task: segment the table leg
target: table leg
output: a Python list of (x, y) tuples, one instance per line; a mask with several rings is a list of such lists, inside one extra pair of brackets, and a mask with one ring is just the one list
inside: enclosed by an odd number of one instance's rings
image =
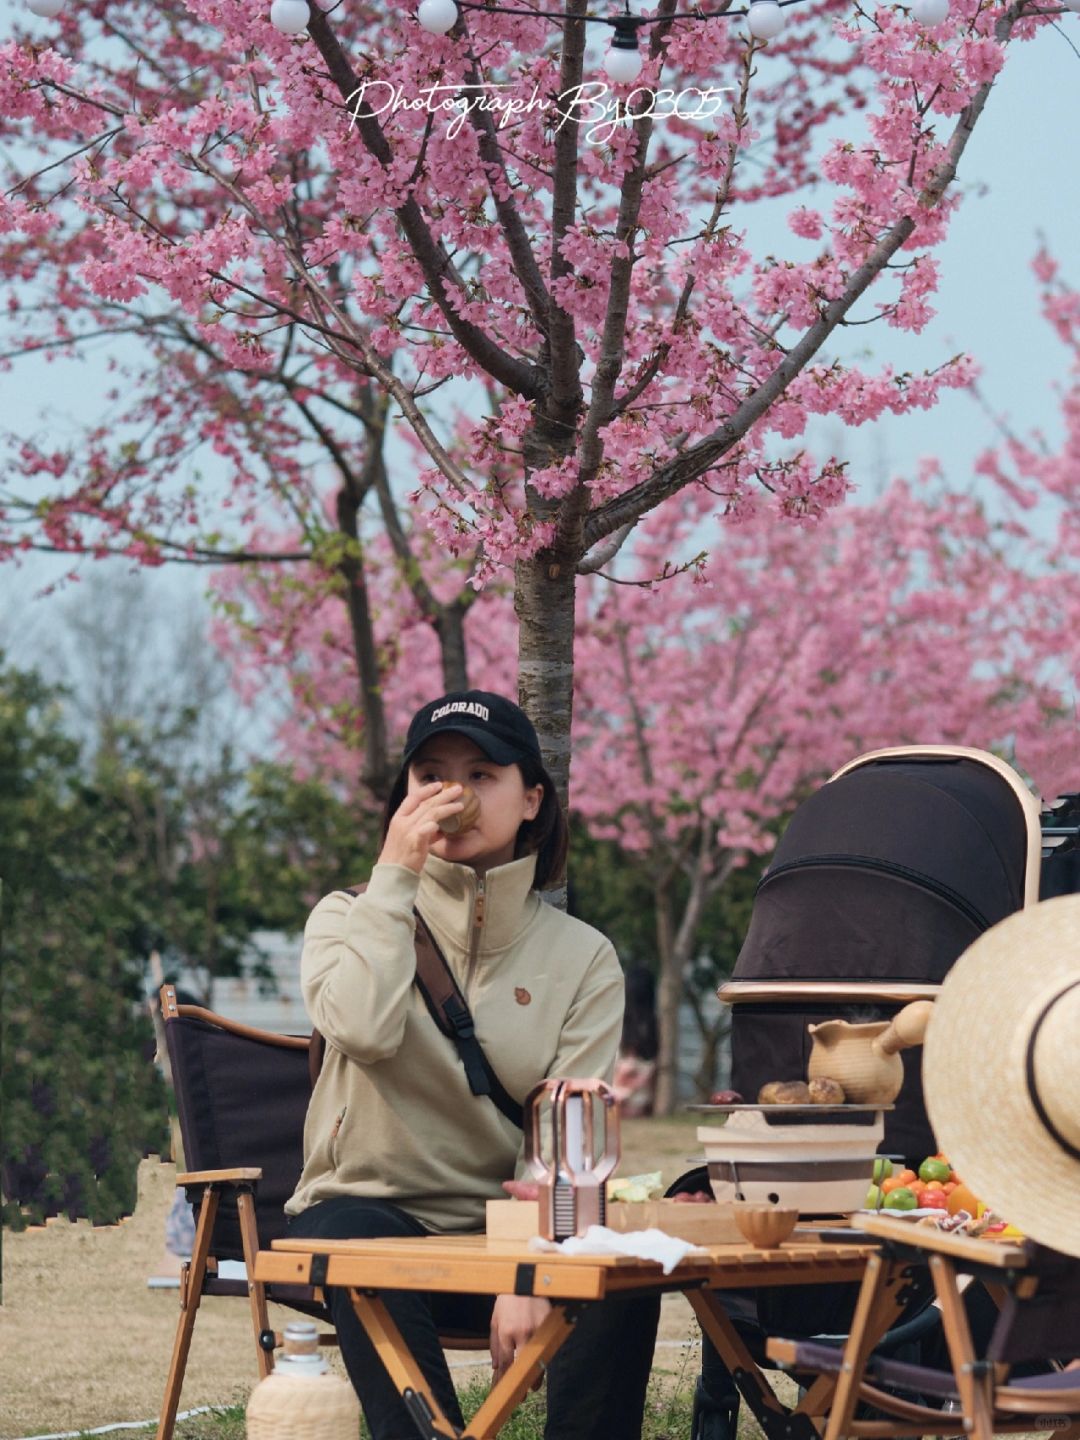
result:
[(955, 1270), (945, 1256), (933, 1254), (929, 1262), (938, 1303), (941, 1309), (943, 1328), (963, 1411), (965, 1431), (977, 1440), (990, 1440), (993, 1434), (992, 1401), (993, 1375), (988, 1368), (981, 1374), (975, 1364), (975, 1351), (967, 1316), (957, 1284)]
[(526, 1344), (516, 1352), (514, 1359), (466, 1427), (467, 1433), (465, 1440), (489, 1440), (497, 1434), (517, 1406), (543, 1374), (547, 1365), (571, 1332), (574, 1322), (567, 1312), (567, 1306), (556, 1303)]
[(793, 1413), (808, 1416), (816, 1433), (823, 1436), (836, 1387), (836, 1380), (834, 1376), (820, 1375), (813, 1382), (795, 1408)]
[(716, 1292), (708, 1289), (688, 1290), (687, 1295), (704, 1333), (713, 1344), (769, 1440), (797, 1440), (804, 1432), (807, 1437), (817, 1432), (803, 1430), (798, 1424), (792, 1430), (790, 1414), (777, 1398), (731, 1321)]
[(883, 1335), (902, 1310), (902, 1302), (896, 1297), (907, 1283), (902, 1267), (885, 1262), (879, 1254), (868, 1260), (849, 1335), (843, 1348), (841, 1370), (825, 1429), (825, 1440), (839, 1440), (848, 1434), (857, 1404), (859, 1387), (867, 1361)]
[(425, 1440), (446, 1436), (446, 1440), (492, 1440), (536, 1381), (542, 1377), (547, 1364), (569, 1335), (574, 1322), (563, 1305), (556, 1303), (527, 1343), (518, 1350), (512, 1362), (462, 1433), (452, 1425), (441, 1410), (395, 1322), (379, 1296), (354, 1289), (350, 1291), (354, 1309), (393, 1382), (397, 1386)]
[(350, 1289), (353, 1306), (362, 1326), (426, 1440), (437, 1436), (452, 1440), (460, 1433), (444, 1414), (391, 1315), (379, 1295)]

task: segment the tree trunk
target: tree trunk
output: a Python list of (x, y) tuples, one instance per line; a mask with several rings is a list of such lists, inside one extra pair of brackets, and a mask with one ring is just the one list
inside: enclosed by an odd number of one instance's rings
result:
[(458, 600), (439, 608), (434, 621), (434, 626), (440, 646), (442, 668), (443, 688), (446, 693), (469, 689), (464, 621), (468, 606)]
[[(530, 560), (518, 562), (516, 567), (515, 608), (519, 623), (519, 702), (535, 724), (545, 765), (553, 781), (562, 807), (568, 812), (570, 746), (572, 715), (575, 574), (573, 564), (555, 558), (549, 551)], [(545, 892), (545, 899), (563, 910), (567, 906), (567, 890), (565, 874)]]
[(364, 750), (361, 777), (377, 800), (386, 800), (393, 778), (388, 753), (386, 718), (382, 695), (383, 683), (362, 556), (359, 550), (357, 502), (343, 485), (337, 496), (337, 519), (339, 530), (356, 545), (358, 551), (348, 550), (338, 566), (345, 585), (345, 598), (358, 673), (363, 729)]
[(702, 1043), (701, 1059), (694, 1080), (696, 1097), (699, 1102), (707, 1102), (711, 1093), (718, 1087), (719, 1079), (718, 1069), (721, 1043), (729, 1033), (730, 1023), (727, 1015), (722, 1015), (710, 1024), (706, 1020), (699, 1002), (694, 1008)]
[(677, 1098), (677, 1066), (679, 1050), (679, 1012), (682, 996), (682, 976), (675, 943), (673, 877), (669, 872), (666, 877), (656, 879), (654, 886), (654, 901), (659, 968), (657, 989), (658, 1007), (658, 1048), (654, 1113), (659, 1116), (671, 1114)]
[(689, 971), (705, 906), (730, 873), (734, 861), (726, 853), (718, 860), (711, 852), (711, 824), (702, 820), (688, 898), (676, 927), (674, 920), (672, 883), (656, 887), (657, 929), (661, 969), (659, 993), (660, 1050), (655, 1114), (671, 1114), (677, 1102), (678, 1061), (680, 1053), (680, 1009), (684, 994), (684, 978)]

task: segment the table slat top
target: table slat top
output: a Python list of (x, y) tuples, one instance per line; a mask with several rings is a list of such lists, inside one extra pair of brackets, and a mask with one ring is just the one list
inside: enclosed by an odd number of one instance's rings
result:
[[(383, 1237), (371, 1239), (331, 1240), (283, 1238), (272, 1242), (272, 1251), (299, 1254), (321, 1254), (360, 1259), (415, 1260), (424, 1264), (437, 1260), (482, 1262), (488, 1260), (519, 1264), (592, 1265), (607, 1269), (659, 1268), (657, 1262), (636, 1257), (613, 1254), (567, 1254), (557, 1250), (531, 1249), (525, 1240), (492, 1240), (483, 1235), (452, 1235), (421, 1237)], [(825, 1265), (859, 1269), (878, 1248), (877, 1242), (846, 1241), (834, 1243), (818, 1239), (811, 1242), (789, 1241), (774, 1249), (760, 1249), (740, 1241), (699, 1246), (679, 1263), (679, 1270), (745, 1269), (749, 1272), (781, 1269), (794, 1271)]]

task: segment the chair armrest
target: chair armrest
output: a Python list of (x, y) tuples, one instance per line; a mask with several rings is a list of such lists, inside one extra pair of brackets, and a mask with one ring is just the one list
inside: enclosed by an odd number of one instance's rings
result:
[(176, 1187), (203, 1184), (242, 1184), (262, 1179), (262, 1169), (257, 1167), (190, 1172), (176, 1175)]
[(795, 1341), (776, 1338), (769, 1338), (766, 1342), (765, 1349), (768, 1359), (784, 1366), (796, 1364), (798, 1345)]

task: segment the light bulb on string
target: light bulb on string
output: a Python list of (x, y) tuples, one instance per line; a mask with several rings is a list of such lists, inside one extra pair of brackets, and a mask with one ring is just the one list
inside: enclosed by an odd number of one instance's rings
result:
[(623, 17), (615, 21), (613, 38), (604, 59), (604, 69), (610, 79), (617, 84), (631, 83), (638, 78), (644, 65), (638, 43), (637, 24)]
[(305, 30), (310, 20), (310, 13), (307, 0), (273, 0), (270, 11), (270, 20), (272, 25), (281, 32), (288, 35), (296, 35)]
[(417, 11), (417, 18), (422, 28), (430, 33), (440, 35), (448, 33), (457, 22), (459, 14), (457, 6), (453, 0), (422, 0)]
[(911, 10), (912, 16), (919, 25), (930, 27), (942, 24), (949, 16), (949, 0), (913, 0)]
[(27, 8), (36, 16), (49, 19), (54, 18), (60, 13), (66, 0), (27, 0)]
[(771, 40), (781, 33), (785, 24), (785, 16), (777, 0), (752, 0), (747, 12), (747, 26), (754, 39), (762, 41)]
[(322, 12), (327, 12), (335, 8), (338, 4), (340, 0), (315, 0), (315, 3)]

